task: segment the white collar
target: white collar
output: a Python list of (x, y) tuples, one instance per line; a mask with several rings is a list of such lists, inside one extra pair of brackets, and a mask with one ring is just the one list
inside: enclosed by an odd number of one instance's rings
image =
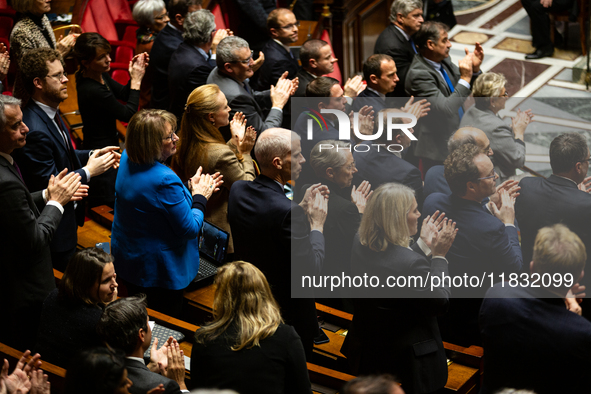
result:
[(33, 102), (39, 106), (47, 115), (50, 119), (54, 119), (59, 108), (54, 108), (33, 99)]
[(182, 32), (182, 31), (169, 22), (166, 24), (172, 28), (177, 31)]
[(4, 159), (5, 157), (12, 166), (14, 162), (14, 159), (11, 157), (12, 156), (3, 152), (0, 152), (0, 156), (4, 157)]
[(427, 62), (429, 64), (436, 70), (438, 71), (442, 71), (441, 70), (442, 63), (438, 63), (431, 60), (423, 56), (423, 57)]
[(290, 47), (285, 45), (278, 40), (277, 39), (273, 39), (274, 41), (283, 47), (284, 47), (285, 50), (289, 53), (291, 53), (291, 49)]
[(393, 24), (396, 29), (401, 32), (407, 41), (411, 40), (410, 39), (410, 35), (409, 35), (401, 28), (395, 24)]
[(140, 362), (144, 365), (145, 365), (145, 360), (142, 358), (134, 357), (128, 356), (130, 357), (126, 357), (127, 359), (134, 360)]
[(368, 86), (365, 88), (367, 89), (377, 94), (378, 94), (379, 97), (385, 100), (386, 96), (383, 94), (372, 88)]

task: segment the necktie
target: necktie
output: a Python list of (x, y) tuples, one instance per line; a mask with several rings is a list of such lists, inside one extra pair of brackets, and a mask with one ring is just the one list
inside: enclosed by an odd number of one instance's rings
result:
[(246, 91), (250, 94), (251, 94), (250, 88), (249, 87), (247, 83), (245, 81), (243, 84)]
[(72, 154), (72, 150), (68, 134), (65, 131), (61, 122), (61, 117), (60, 119), (59, 115), (57, 111), (54, 118), (54, 120), (58, 127), (58, 129), (64, 141), (68, 155), (68, 156), (70, 163), (70, 167), (73, 167), (74, 159), (73, 161)]
[(26, 187), (26, 184), (23, 177), (19, 167), (16, 162), (17, 161), (13, 160), (13, 165), (15, 168), (20, 178), (25, 185)]
[[(455, 90), (453, 84), (443, 66), (444, 65), (440, 65), (440, 70), (452, 94)], [(461, 105), (458, 110), (458, 112), (460, 119), (461, 120), (464, 114), (464, 111)]]
[(417, 52), (416, 46), (412, 38), (411, 36), (409, 39), (409, 43), (410, 43), (413, 50), (416, 55)]

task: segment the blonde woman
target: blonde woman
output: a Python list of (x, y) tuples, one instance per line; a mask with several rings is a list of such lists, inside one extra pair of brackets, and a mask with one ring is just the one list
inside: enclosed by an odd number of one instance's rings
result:
[[(172, 159), (172, 168), (184, 183), (195, 174), (193, 168), (203, 167), (204, 172), (209, 173), (219, 172), (224, 177), (224, 183), (220, 191), (208, 201), (205, 219), (230, 233), (230, 240), (227, 253), (233, 253), (233, 241), (227, 217), (227, 209), (230, 190), (234, 182), (241, 180), (253, 181), (256, 175), (251, 154), (256, 138), (256, 132), (252, 127), (246, 128), (246, 121), (244, 115), (238, 111), (230, 123), (229, 118), (230, 107), (224, 94), (217, 85), (209, 84), (196, 88), (189, 96), (181, 124), (178, 147), (179, 153)], [(232, 138), (226, 143), (219, 129), (230, 124)]]
[[(355, 311), (351, 328), (342, 349), (351, 364), (353, 374), (358, 375), (389, 373), (398, 376), (406, 393), (428, 393), (442, 389), (447, 380), (447, 367), (445, 354), (436, 317), (446, 312), (449, 303), (450, 287), (438, 286), (431, 293), (429, 288), (401, 284), (396, 287), (383, 287), (388, 293), (373, 293), (382, 298), (360, 298), (355, 300)], [(387, 183), (375, 190), (367, 203), (358, 233), (353, 242), (351, 261), (352, 275), (378, 276), (384, 283), (388, 277), (403, 278), (449, 275), (445, 256), (452, 244), (456, 233), (455, 224), (437, 212), (424, 220), (419, 241), (409, 247), (411, 236), (417, 233), (419, 213), (413, 190), (406, 186), (395, 183)]]
[(231, 389), (243, 394), (311, 393), (311, 385), (309, 380), (303, 347), (299, 337), (291, 326), (283, 324), (279, 308), (272, 294), (268, 283), (262, 272), (250, 263), (239, 261), (227, 264), (219, 270), (215, 281), (217, 285), (214, 301), (214, 320), (197, 331), (191, 355), (191, 369), (199, 378), (195, 380), (196, 388), (210, 388)]

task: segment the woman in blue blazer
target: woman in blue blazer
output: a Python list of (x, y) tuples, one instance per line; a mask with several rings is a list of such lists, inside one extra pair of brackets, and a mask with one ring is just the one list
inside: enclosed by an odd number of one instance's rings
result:
[(132, 117), (128, 126), (126, 138), (126, 150), (122, 156), (116, 183), (116, 196), (114, 220), (112, 228), (112, 250), (117, 271), (125, 283), (130, 295), (142, 292), (147, 295), (150, 308), (176, 316), (181, 312), (183, 291), (197, 275), (199, 267), (198, 242), (197, 236), (202, 226), (207, 200), (222, 182), (218, 174), (201, 176), (201, 167), (187, 184), (188, 189), (173, 171), (163, 163), (176, 152), (176, 145), (179, 139), (175, 132), (177, 119), (171, 113), (161, 110), (142, 110)]

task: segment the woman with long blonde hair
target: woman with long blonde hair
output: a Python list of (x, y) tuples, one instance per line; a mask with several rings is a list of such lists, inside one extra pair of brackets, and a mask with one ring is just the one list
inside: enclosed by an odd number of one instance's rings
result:
[[(192, 171), (193, 166), (203, 167), (204, 172), (218, 172), (223, 175), (224, 183), (222, 189), (208, 201), (205, 219), (231, 234), (227, 253), (233, 253), (233, 242), (229, 224), (227, 220), (227, 207), (230, 189), (233, 183), (240, 180), (252, 181), (255, 177), (254, 165), (250, 154), (254, 146), (256, 138), (256, 131), (251, 127), (246, 129), (246, 118), (241, 112), (237, 112), (230, 123), (229, 118), (229, 113), (231, 109), (224, 94), (217, 85), (209, 84), (198, 87), (189, 95), (179, 134), (178, 155), (174, 156), (172, 162), (172, 168), (184, 183), (193, 176)], [(230, 124), (232, 138), (226, 143), (219, 129)]]
[(224, 265), (219, 269), (215, 281), (217, 286), (214, 301), (214, 320), (196, 331), (191, 357), (191, 370), (198, 374), (195, 388), (209, 388), (232, 389), (242, 394), (312, 393), (308, 375), (304, 351), (300, 338), (292, 327), (284, 324), (279, 309), (266, 278), (260, 270), (250, 263), (239, 261)]

